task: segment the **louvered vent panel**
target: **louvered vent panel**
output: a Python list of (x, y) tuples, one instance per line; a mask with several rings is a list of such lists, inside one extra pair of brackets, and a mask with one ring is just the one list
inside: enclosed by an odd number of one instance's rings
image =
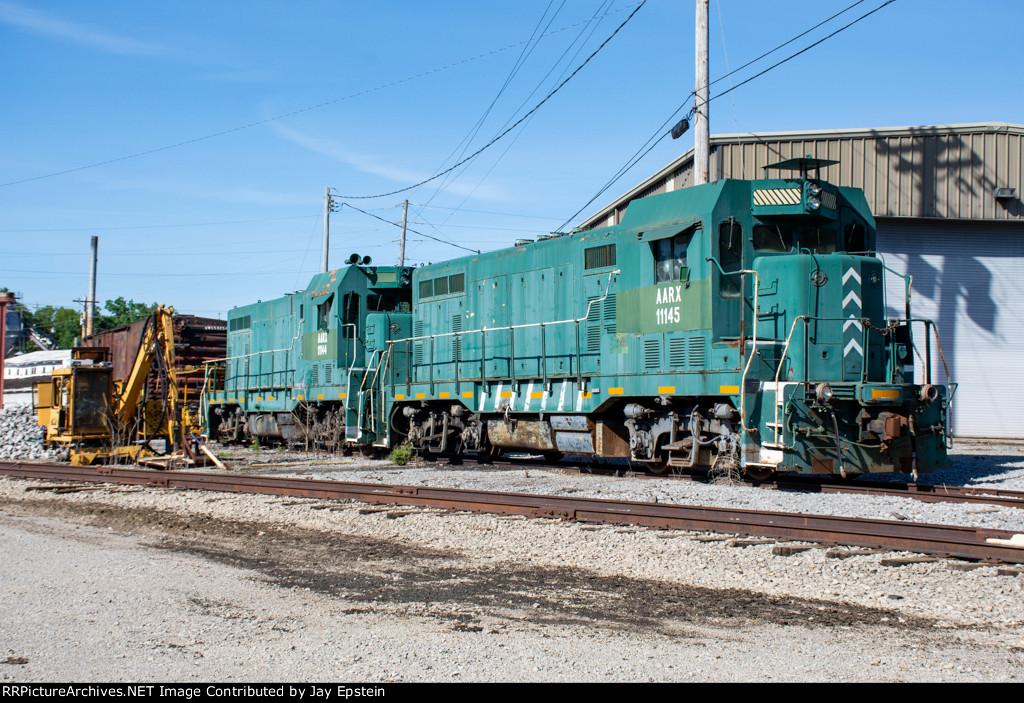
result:
[(689, 367), (702, 368), (706, 366), (706, 339), (703, 337), (692, 337), (687, 340), (687, 359)]
[[(461, 354), (462, 340), (460, 336), (454, 336), (452, 344), (452, 362), (458, 362), (461, 358)], [(462, 315), (456, 315), (452, 317), (451, 323), (451, 331), (454, 333), (460, 333), (462, 330)]]
[(319, 366), (315, 365), (311, 367), (311, 380), (310, 382), (312, 386), (319, 386), (319, 378), (318, 367)]
[(672, 367), (682, 367), (686, 366), (686, 355), (688, 339), (684, 338), (674, 338), (669, 340), (669, 365)]
[(609, 334), (614, 334), (616, 330), (617, 309), (616, 304), (616, 294), (609, 294), (604, 302), (603, 315), (603, 320), (605, 332)]
[(587, 351), (593, 353), (599, 352), (600, 346), (601, 328), (598, 326), (592, 326), (587, 328)]
[(330, 385), (332, 382), (333, 367), (333, 363), (329, 362), (325, 363), (324, 370), (324, 381), (325, 385)]
[[(423, 364), (423, 341), (415, 341), (413, 344), (413, 362), (415, 365), (419, 365)], [(413, 336), (417, 338), (422, 337), (423, 333), (423, 321), (415, 321), (413, 327)]]
[(652, 369), (656, 369), (660, 367), (661, 359), (661, 339), (649, 339), (644, 341), (644, 360), (645, 368)]

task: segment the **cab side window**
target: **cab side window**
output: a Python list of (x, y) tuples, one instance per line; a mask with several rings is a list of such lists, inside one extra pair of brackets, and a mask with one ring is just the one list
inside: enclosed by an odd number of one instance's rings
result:
[(722, 298), (735, 298), (740, 296), (740, 289), (741, 275), (737, 272), (742, 269), (742, 226), (737, 222), (731, 219), (721, 223), (719, 231), (719, 262), (726, 275), (721, 275), (720, 294)]
[(333, 305), (334, 296), (330, 295), (323, 303), (317, 305), (317, 330), (328, 330), (329, 326), (330, 316)]
[(688, 279), (687, 250), (696, 228), (691, 228), (670, 238), (660, 239), (651, 243), (652, 250), (655, 262), (655, 283), (676, 282)]
[(356, 293), (347, 293), (343, 299), (342, 321), (343, 327), (343, 337), (348, 338), (352, 337), (354, 329), (353, 325), (358, 325), (359, 321), (359, 302), (360, 296)]

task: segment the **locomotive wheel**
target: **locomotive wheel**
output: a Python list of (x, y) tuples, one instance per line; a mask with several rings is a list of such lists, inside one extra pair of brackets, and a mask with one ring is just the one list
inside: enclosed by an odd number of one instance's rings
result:
[(559, 451), (546, 451), (541, 453), (545, 461), (552, 462), (557, 462), (561, 461), (564, 457), (564, 453)]
[(774, 476), (776, 472), (770, 468), (758, 467), (751, 467), (749, 466), (744, 468), (745, 475), (750, 479), (754, 481), (763, 482), (771, 480)]
[(663, 434), (658, 443), (654, 455), (654, 461), (646, 463), (646, 468), (649, 473), (656, 475), (663, 475), (667, 473), (669, 469), (669, 453), (663, 449), (668, 440)]
[(663, 475), (667, 473), (669, 469), (668, 458), (666, 455), (659, 455), (654, 461), (646, 463), (646, 470), (650, 473), (656, 475)]

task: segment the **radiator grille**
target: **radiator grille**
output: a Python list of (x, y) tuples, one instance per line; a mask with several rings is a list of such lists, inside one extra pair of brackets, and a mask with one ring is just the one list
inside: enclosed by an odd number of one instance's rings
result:
[(661, 363), (661, 339), (648, 339), (644, 341), (644, 360), (645, 368), (650, 369), (656, 369), (660, 367)]

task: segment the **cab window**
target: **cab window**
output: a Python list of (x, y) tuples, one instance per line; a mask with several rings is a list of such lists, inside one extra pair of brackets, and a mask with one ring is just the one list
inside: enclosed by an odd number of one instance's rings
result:
[(330, 295), (323, 303), (317, 305), (317, 330), (327, 330), (329, 327), (330, 316), (333, 305), (334, 295)]
[(343, 299), (342, 320), (343, 326), (343, 335), (346, 339), (352, 337), (355, 329), (359, 322), (359, 308), (360, 298), (359, 294), (353, 292), (345, 295)]
[(655, 264), (655, 282), (660, 283), (684, 280), (688, 278), (687, 255), (687, 249), (696, 229), (692, 228), (672, 237), (658, 240), (651, 243)]
[(753, 246), (756, 251), (773, 252), (789, 252), (793, 245), (791, 230), (787, 227), (782, 227), (778, 225), (755, 225), (753, 232)]
[(863, 252), (867, 251), (866, 233), (863, 225), (859, 223), (850, 223), (845, 225), (843, 232), (843, 250), (850, 252)]
[(722, 298), (734, 298), (740, 296), (741, 274), (732, 272), (742, 270), (742, 229), (739, 223), (731, 219), (721, 223), (719, 231), (719, 262), (726, 275), (721, 275), (720, 294)]
[(829, 254), (833, 253), (837, 250), (836, 233), (834, 229), (829, 227), (805, 227), (800, 229), (800, 246), (810, 250), (814, 253), (823, 254)]

